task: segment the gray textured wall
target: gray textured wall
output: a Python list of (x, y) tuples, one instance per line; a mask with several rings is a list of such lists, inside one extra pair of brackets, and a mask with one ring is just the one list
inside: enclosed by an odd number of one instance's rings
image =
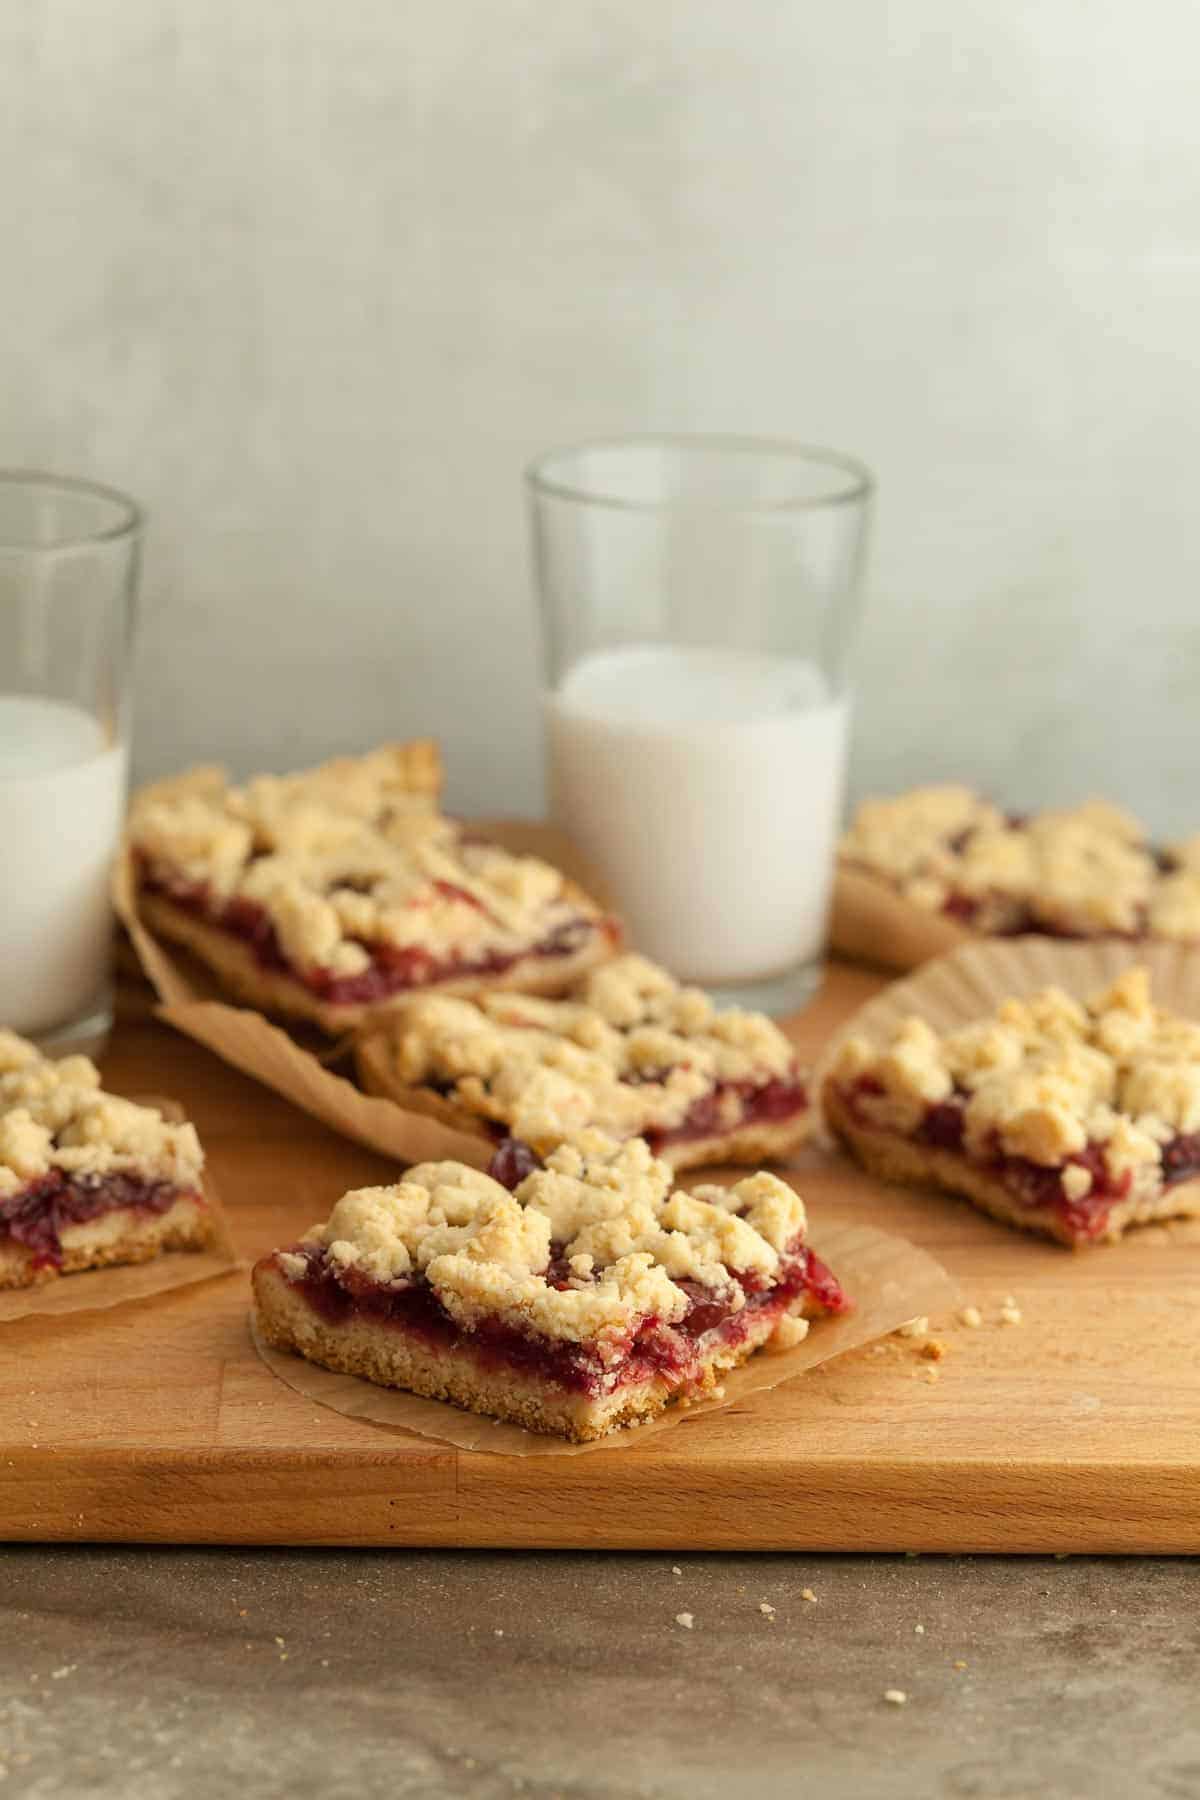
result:
[(537, 447), (581, 435), (650, 427), (780, 431), (834, 443), (865, 456), (881, 479), (855, 773), (858, 788), (961, 770), (1022, 803), (1104, 788), (1145, 809), (1159, 827), (1200, 823), (1192, 772), (1193, 708), (1200, 691), (1197, 504), (1200, 317), (1200, 24), (1192, 1), (956, 0), (622, 0), (552, 7), (539, 0), (206, 0), (10, 0), (0, 10), (0, 193), (3, 203), (0, 459), (97, 475), (143, 496), (155, 518), (141, 668), (138, 761), (144, 774), (218, 751), (242, 768), (298, 759), (393, 732), (437, 731), (447, 743), (455, 802), (485, 808), (533, 806), (540, 792), (534, 630), (527, 581), (518, 470)]

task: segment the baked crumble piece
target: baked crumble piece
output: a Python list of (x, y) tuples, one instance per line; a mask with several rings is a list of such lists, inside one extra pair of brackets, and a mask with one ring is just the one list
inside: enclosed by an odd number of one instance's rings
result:
[(535, 857), (517, 856), (475, 838), (437, 809), (440, 767), (433, 743), (398, 744), (287, 776), (259, 776), (238, 788), (218, 768), (198, 768), (142, 791), (131, 808), (130, 842), (138, 880), (140, 912), (152, 928), (200, 956), (237, 998), (338, 1033), (420, 989), (472, 993), (499, 985), (554, 993), (615, 948), (616, 925), (558, 871)]
[(671, 1169), (638, 1138), (622, 1143), (590, 1130), (509, 1189), (491, 1175), (455, 1162), (415, 1166), (397, 1185), (349, 1192), (306, 1238), (259, 1261), (253, 1276), (258, 1325), (267, 1342), (325, 1366), (577, 1441), (592, 1440), (619, 1426), (651, 1417), (673, 1401), (710, 1394), (723, 1371), (738, 1365), (780, 1328), (847, 1307), (835, 1278), (807, 1247), (804, 1203), (790, 1187), (767, 1172), (750, 1175), (730, 1188), (674, 1189)]
[(868, 800), (860, 807), (840, 846), (841, 865), (883, 881), (909, 902), (984, 934), (1011, 935), (1030, 932), (1071, 938), (1200, 939), (1200, 837), (1162, 849), (1151, 844), (1142, 825), (1128, 813), (1103, 801), (1025, 816), (1007, 815), (964, 785), (923, 788), (890, 798)]
[(477, 1133), (517, 1138), (541, 1153), (593, 1126), (616, 1138), (641, 1137), (672, 1166), (778, 1157), (796, 1147), (810, 1127), (807, 1089), (791, 1043), (766, 1015), (738, 1010), (719, 1011), (701, 989), (680, 986), (667, 971), (640, 956), (626, 953), (589, 972), (565, 1000), (504, 993), (484, 995), (475, 1001), (436, 995), (415, 999), (358, 1041), (359, 1072), (368, 1089)]
[(840, 1046), (822, 1098), (830, 1124), (865, 1165), (888, 1178), (938, 1184), (1001, 1219), (1076, 1246), (1117, 1239), (1132, 1224), (1200, 1211), (1200, 1025), (1153, 1006), (1147, 970), (1134, 967), (1104, 992), (1081, 1004), (1056, 987), (1003, 1003), (993, 1017), (941, 1036), (919, 1017), (906, 1019), (882, 1047), (857, 1034)]
[(103, 1092), (95, 1064), (80, 1055), (56, 1061), (44, 1058), (33, 1044), (11, 1032), (0, 1030), (0, 1288), (26, 1287), (52, 1280), (60, 1275), (105, 1265), (147, 1260), (161, 1250), (206, 1248), (212, 1236), (211, 1218), (201, 1187), (203, 1154), (193, 1125), (168, 1123), (158, 1111)]

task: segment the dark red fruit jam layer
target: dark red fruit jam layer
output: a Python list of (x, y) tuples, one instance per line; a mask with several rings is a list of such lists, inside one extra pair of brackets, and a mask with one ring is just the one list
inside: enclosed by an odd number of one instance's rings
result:
[[(755, 1124), (780, 1123), (804, 1111), (808, 1103), (807, 1087), (798, 1080), (773, 1080), (759, 1086), (750, 1081), (721, 1083), (693, 1103), (680, 1125), (665, 1130), (647, 1129), (643, 1135), (655, 1155), (671, 1144), (717, 1136)], [(725, 1103), (729, 1094), (736, 1094), (741, 1103), (741, 1111), (732, 1125), (726, 1120)]]
[[(1132, 1180), (1129, 1171), (1114, 1181), (1107, 1172), (1101, 1144), (1091, 1143), (1056, 1167), (1048, 1167), (1003, 1152), (994, 1138), (988, 1156), (972, 1158), (986, 1173), (1002, 1181), (1023, 1206), (1054, 1208), (1076, 1238), (1089, 1239), (1103, 1234), (1112, 1208), (1128, 1197)], [(965, 1107), (968, 1095), (957, 1092), (945, 1101), (930, 1107), (914, 1138), (932, 1147), (964, 1155)], [(1200, 1133), (1176, 1136), (1162, 1150), (1164, 1186), (1171, 1186), (1200, 1174)], [(1068, 1199), (1062, 1188), (1063, 1169), (1070, 1164), (1086, 1168), (1093, 1177), (1092, 1189), (1080, 1199)], [(882, 1093), (882, 1086), (871, 1076), (861, 1077), (844, 1096), (861, 1124), (870, 1129), (873, 1123), (854, 1103), (861, 1095)]]
[(54, 1170), (14, 1195), (0, 1201), (0, 1240), (9, 1237), (33, 1253), (34, 1267), (62, 1266), (61, 1230), (67, 1226), (89, 1222), (113, 1210), (130, 1208), (151, 1215), (165, 1214), (185, 1191), (166, 1181), (149, 1181), (120, 1173), (101, 1176), (72, 1176)]
[(487, 1173), (510, 1191), (514, 1191), (528, 1176), (544, 1167), (542, 1158), (522, 1139), (508, 1137), (500, 1144), (489, 1163)]
[[(285, 974), (300, 982), (321, 999), (336, 1004), (368, 1004), (401, 992), (455, 978), (500, 975), (528, 954), (547, 960), (574, 955), (598, 929), (615, 945), (619, 937), (615, 921), (579, 917), (564, 923), (527, 951), (490, 953), (480, 957), (437, 957), (419, 948), (397, 948), (378, 942), (362, 942), (361, 947), (372, 957), (371, 965), (359, 975), (339, 977), (321, 969), (300, 971), (284, 954), (269, 916), (259, 904), (241, 897), (222, 905), (214, 905), (205, 884), (164, 883), (142, 871), (143, 885), (185, 910), (247, 943), (262, 968)], [(474, 897), (441, 880), (434, 884), (445, 897), (457, 896), (478, 907)]]
[[(699, 1284), (679, 1281), (692, 1305), (683, 1321), (671, 1327), (655, 1316), (642, 1319), (623, 1345), (624, 1354), (615, 1364), (603, 1362), (590, 1347), (527, 1334), (501, 1320), (483, 1321), (469, 1334), (453, 1321), (424, 1277), (415, 1277), (397, 1286), (386, 1286), (354, 1272), (331, 1269), (320, 1246), (299, 1245), (296, 1252), (306, 1258), (307, 1271), (295, 1284), (322, 1319), (336, 1325), (358, 1316), (394, 1326), (438, 1351), (467, 1348), (488, 1366), (523, 1370), (568, 1390), (599, 1398), (625, 1385), (658, 1376), (680, 1390), (696, 1383), (702, 1358), (718, 1344), (736, 1347), (762, 1315), (777, 1316), (802, 1293), (829, 1313), (845, 1312), (850, 1304), (837, 1281), (820, 1259), (802, 1245), (782, 1259), (778, 1280), (763, 1286), (753, 1274), (737, 1275), (748, 1297), (738, 1313)], [(554, 1258), (546, 1274), (553, 1287), (566, 1289), (570, 1271), (563, 1257)]]

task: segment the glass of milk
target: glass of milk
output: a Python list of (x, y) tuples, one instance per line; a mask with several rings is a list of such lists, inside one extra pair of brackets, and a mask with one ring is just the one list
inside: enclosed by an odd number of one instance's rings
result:
[(548, 453), (528, 471), (535, 567), (544, 625), (547, 742), (552, 812), (606, 877), (636, 948), (729, 1001), (783, 1013), (801, 1004), (819, 983), (842, 798), (850, 704), (848, 661), (856, 634), (871, 476), (852, 458), (783, 441), (717, 437), (669, 437), (598, 442)]
[(0, 921), (0, 1023), (53, 1048), (96, 1046), (111, 1024), (110, 988), (113, 921), (108, 895), (109, 874), (121, 831), (127, 778), (128, 678), (142, 523), (137, 505), (116, 492), (81, 481), (0, 471), (0, 834), (4, 871)]

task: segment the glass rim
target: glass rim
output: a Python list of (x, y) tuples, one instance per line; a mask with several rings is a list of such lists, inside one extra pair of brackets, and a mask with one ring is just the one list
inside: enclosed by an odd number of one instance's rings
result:
[(48, 543), (14, 542), (0, 533), (0, 554), (48, 555), (136, 537), (144, 530), (145, 514), (136, 501), (118, 489), (83, 478), (57, 475), (46, 471), (0, 468), (0, 487), (82, 496), (107, 503), (117, 509), (118, 516), (109, 524), (98, 529), (59, 537)]
[(638, 499), (574, 485), (556, 478), (549, 471), (557, 461), (592, 451), (633, 450), (711, 451), (785, 459), (817, 466), (847, 478), (842, 484), (814, 496), (794, 496), (776, 500), (731, 502), (723, 509), (730, 513), (767, 514), (813, 511), (864, 500), (874, 492), (875, 479), (869, 468), (856, 457), (830, 448), (786, 437), (713, 433), (646, 433), (583, 440), (559, 445), (538, 455), (524, 468), (524, 479), (532, 493), (575, 502), (629, 512), (666, 512), (722, 503), (667, 499)]

